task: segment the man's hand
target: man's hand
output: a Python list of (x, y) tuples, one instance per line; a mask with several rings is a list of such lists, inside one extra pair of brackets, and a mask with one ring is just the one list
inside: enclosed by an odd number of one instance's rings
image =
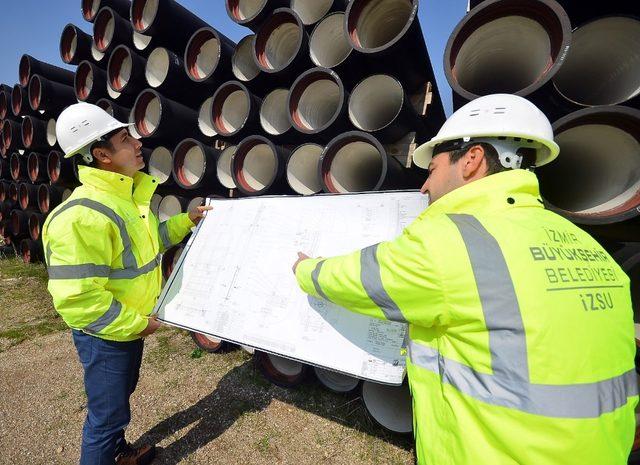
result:
[(213, 209), (213, 207), (211, 206), (200, 206), (188, 212), (190, 220), (197, 226), (201, 220), (205, 215), (205, 212)]
[(296, 262), (294, 264), (292, 268), (294, 275), (296, 272), (296, 270), (299, 263), (304, 260), (312, 258), (301, 252), (298, 252), (298, 258)]
[(156, 315), (153, 315), (149, 317), (147, 327), (138, 335), (141, 337), (146, 337), (152, 334), (160, 327), (162, 323), (158, 320)]

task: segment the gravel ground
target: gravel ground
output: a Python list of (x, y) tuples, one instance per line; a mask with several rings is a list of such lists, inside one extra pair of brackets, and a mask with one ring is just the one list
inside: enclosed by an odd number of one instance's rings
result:
[[(133, 420), (127, 432), (127, 439), (138, 444), (155, 442), (161, 449), (155, 464), (413, 464), (412, 438), (392, 436), (372, 423), (365, 413), (357, 396), (345, 396), (327, 392), (311, 381), (295, 390), (286, 390), (270, 384), (255, 370), (250, 354), (237, 350), (221, 354), (194, 354), (195, 346), (186, 332), (168, 328), (163, 328), (147, 340), (140, 382), (132, 400)], [(0, 464), (72, 464), (78, 461), (82, 425), (86, 414), (86, 400), (82, 383), (82, 373), (69, 331), (60, 329), (60, 324), (46, 299), (42, 277), (20, 278), (2, 272), (4, 266), (0, 264)], [(24, 337), (19, 339), (10, 331), (17, 328)], [(28, 330), (24, 327), (47, 329)]]

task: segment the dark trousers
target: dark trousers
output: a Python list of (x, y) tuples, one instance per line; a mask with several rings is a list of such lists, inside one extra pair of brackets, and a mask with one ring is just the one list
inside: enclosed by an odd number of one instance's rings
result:
[(104, 340), (73, 329), (73, 338), (84, 372), (84, 380), (88, 412), (83, 429), (80, 465), (114, 465), (116, 456), (123, 450), (125, 443), (124, 432), (131, 419), (129, 400), (137, 385), (143, 350), (143, 339), (129, 342), (118, 342)]

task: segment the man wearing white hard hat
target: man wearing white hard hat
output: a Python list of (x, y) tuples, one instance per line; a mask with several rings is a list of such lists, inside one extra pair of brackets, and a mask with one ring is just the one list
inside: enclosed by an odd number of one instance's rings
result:
[(500, 94), (478, 98), (456, 111), (432, 140), (417, 149), (413, 161), (430, 172), (421, 192), (430, 197), (430, 205), (399, 237), (341, 257), (314, 260), (301, 253), (293, 268), (302, 290), (316, 297), (326, 299), (357, 313), (408, 324), (407, 371), (413, 397), (416, 450), (419, 464), (445, 465), (564, 465), (569, 464), (626, 465), (635, 432), (634, 409), (638, 401), (633, 320), (628, 277), (593, 238), (557, 214), (545, 209), (533, 168), (552, 162), (559, 152), (549, 121), (535, 105), (519, 96)]
[(87, 415), (83, 430), (80, 464), (101, 464), (136, 465), (151, 463), (155, 455), (155, 447), (150, 445), (134, 448), (125, 441), (125, 430), (131, 418), (129, 400), (137, 385), (143, 350), (143, 339), (157, 330), (161, 323), (150, 314), (161, 291), (160, 252), (180, 242), (201, 219), (208, 207), (201, 207), (160, 223), (150, 209), (151, 198), (158, 184), (156, 179), (139, 171), (145, 166), (141, 151), (142, 144), (129, 133), (127, 124), (118, 121), (96, 105), (78, 103), (67, 108), (59, 116), (56, 126), (57, 139), (66, 157), (79, 156), (78, 171), (81, 184), (66, 201), (52, 211), (43, 227), (43, 242), (49, 278), (48, 286), (56, 309), (72, 330), (73, 339), (84, 371), (84, 380), (87, 397)]

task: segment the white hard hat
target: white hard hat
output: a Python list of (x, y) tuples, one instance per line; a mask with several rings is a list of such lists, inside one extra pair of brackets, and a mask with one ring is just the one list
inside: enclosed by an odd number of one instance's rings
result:
[[(501, 162), (505, 167), (518, 168), (521, 164), (509, 158), (509, 153), (515, 153), (519, 147), (526, 148), (535, 148), (536, 154), (535, 166), (542, 166), (552, 161), (558, 156), (560, 149), (553, 139), (553, 129), (547, 117), (533, 103), (522, 97), (510, 94), (494, 94), (480, 97), (466, 104), (451, 115), (434, 138), (417, 148), (413, 156), (414, 162), (418, 167), (427, 169), (434, 153), (434, 148), (440, 144), (459, 141), (458, 146), (453, 146), (447, 150), (438, 150), (436, 154), (458, 148), (472, 142), (487, 142), (493, 144), (501, 155)], [(505, 152), (507, 163), (503, 158)]]
[(63, 111), (59, 116), (56, 123), (56, 134), (58, 142), (65, 154), (65, 159), (77, 154), (81, 155), (89, 164), (93, 158), (89, 152), (91, 144), (99, 140), (105, 135), (117, 129), (130, 126), (131, 124), (123, 123), (115, 119), (104, 110), (96, 105), (85, 103), (78, 103), (70, 106)]

